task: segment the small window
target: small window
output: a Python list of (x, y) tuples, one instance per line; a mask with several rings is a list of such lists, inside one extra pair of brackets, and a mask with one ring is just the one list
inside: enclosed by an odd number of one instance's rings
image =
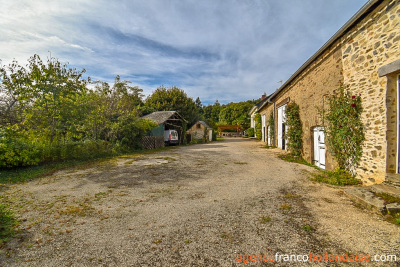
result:
[(197, 124), (196, 126), (198, 130), (199, 129), (201, 128), (201, 124)]

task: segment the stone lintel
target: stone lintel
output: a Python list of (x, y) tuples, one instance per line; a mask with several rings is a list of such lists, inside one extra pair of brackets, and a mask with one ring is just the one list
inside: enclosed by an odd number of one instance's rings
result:
[(400, 72), (400, 59), (398, 60), (397, 60), (381, 67), (378, 70), (379, 77), (382, 77), (392, 73), (399, 72)]

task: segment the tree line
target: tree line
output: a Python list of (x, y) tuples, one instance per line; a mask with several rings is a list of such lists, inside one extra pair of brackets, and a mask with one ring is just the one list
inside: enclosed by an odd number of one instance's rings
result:
[(247, 129), (249, 123), (247, 114), (254, 102), (250, 101), (220, 105), (217, 100), (213, 105), (203, 106), (198, 97), (195, 101), (179, 88), (174, 87), (167, 88), (160, 86), (148, 97), (144, 99), (143, 90), (117, 75), (112, 85), (102, 81), (93, 81), (89, 78), (84, 78), (85, 70), (77, 70), (51, 57), (44, 62), (37, 54), (29, 58), (27, 65), (23, 66), (14, 60), (10, 65), (0, 67), (0, 167), (10, 167), (34, 165), (44, 162), (56, 161), (68, 159), (86, 159), (129, 152), (141, 148), (141, 138), (156, 125), (150, 121), (139, 118), (154, 111), (174, 110), (180, 113), (190, 126), (198, 120), (205, 120), (213, 126), (220, 124), (238, 124)]

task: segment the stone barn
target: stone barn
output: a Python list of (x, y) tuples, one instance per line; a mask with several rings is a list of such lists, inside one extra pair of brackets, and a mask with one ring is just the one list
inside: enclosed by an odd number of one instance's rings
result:
[(197, 139), (197, 140), (202, 139), (209, 140), (207, 141), (212, 141), (212, 134), (213, 130), (211, 126), (209, 126), (206, 122), (202, 121), (198, 121), (186, 132), (191, 135), (191, 138), (192, 140)]
[[(361, 96), (364, 110), (362, 116), (366, 139), (363, 146), (363, 155), (360, 165), (356, 171), (358, 176), (365, 184), (369, 184), (383, 181), (388, 173), (394, 174), (399, 173), (400, 143), (399, 121), (400, 67), (400, 0), (370, 0), (333, 36), (278, 89), (256, 110), (262, 115), (262, 127), (266, 129), (267, 138), (263, 138), (264, 142), (287, 150), (285, 134), (286, 130), (285, 110), (289, 102), (295, 101), (299, 105), (303, 131), (303, 156), (308, 162), (313, 163), (323, 169), (331, 170), (335, 168), (335, 162), (325, 142), (324, 121), (317, 109), (326, 106), (328, 96), (333, 94), (341, 86), (348, 89), (352, 94)], [(268, 125), (268, 119), (272, 115), (274, 119), (274, 125)]]

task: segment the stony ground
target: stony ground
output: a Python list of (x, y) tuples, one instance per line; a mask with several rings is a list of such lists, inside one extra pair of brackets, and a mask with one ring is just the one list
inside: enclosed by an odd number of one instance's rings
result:
[[(234, 266), (243, 264), (236, 261), (237, 255), (246, 254), (320, 254), (324, 253), (395, 254), (400, 258), (400, 228), (385, 221), (381, 216), (355, 206), (339, 189), (312, 183), (306, 178), (315, 169), (302, 165), (285, 162), (277, 158), (278, 150), (266, 150), (257, 141), (241, 139), (229, 139), (221, 142), (175, 148), (157, 153), (118, 158), (84, 169), (73, 169), (56, 173), (51, 176), (20, 185), (9, 186), (0, 193), (4, 200), (13, 205), (21, 220), (21, 233), (7, 244), (0, 252), (0, 266), (214, 266)], [(299, 266), (310, 265), (299, 262), (275, 262), (273, 266)], [(336, 266), (332, 264), (313, 262), (310, 266)], [(250, 265), (272, 265), (268, 262), (255, 262)], [(350, 266), (361, 266), (365, 264), (357, 263)], [(384, 266), (396, 266), (396, 262)]]

